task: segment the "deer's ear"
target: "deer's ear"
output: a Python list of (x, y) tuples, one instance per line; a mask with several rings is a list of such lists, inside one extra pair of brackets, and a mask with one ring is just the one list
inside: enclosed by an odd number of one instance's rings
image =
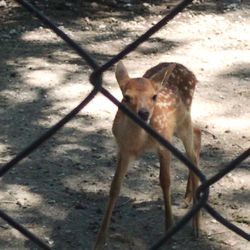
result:
[(176, 66), (176, 64), (174, 63), (171, 64), (167, 66), (169, 67), (164, 67), (159, 71), (155, 73), (155, 74), (150, 77), (150, 80), (157, 86), (154, 86), (158, 89), (162, 87), (167, 84), (168, 81), (173, 71)]
[(121, 61), (117, 64), (116, 69), (115, 75), (118, 83), (122, 91), (123, 91), (126, 84), (130, 78), (129, 76), (126, 68), (122, 62), (123, 61)]

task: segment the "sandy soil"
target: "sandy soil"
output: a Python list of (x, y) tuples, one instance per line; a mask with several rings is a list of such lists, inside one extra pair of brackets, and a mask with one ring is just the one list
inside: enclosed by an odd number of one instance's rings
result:
[[(111, 132), (112, 121), (117, 108), (100, 94), (82, 112), (45, 144), (20, 163), (2, 178), (0, 184), (1, 208), (49, 244), (54, 249), (91, 249), (103, 214), (111, 180), (114, 173), (116, 158), (116, 148)], [(250, 25), (250, 8), (249, 1), (245, 1), (241, 8), (221, 12), (212, 1), (201, 3), (197, 3), (181, 14), (144, 44), (128, 56), (124, 60), (132, 76), (140, 76), (147, 69), (163, 61), (175, 61), (186, 65), (194, 72), (199, 80), (193, 104), (193, 118), (203, 128), (203, 136), (201, 158), (201, 167), (206, 175), (211, 176), (250, 146), (250, 47), (249, 43)], [(83, 99), (92, 88), (88, 80), (91, 69), (55, 35), (38, 21), (12, 1), (6, 1), (7, 6), (0, 8), (0, 42), (1, 46), (0, 77), (0, 164), (4, 164), (60, 119)], [(100, 63), (105, 62), (159, 20), (166, 12), (166, 6), (171, 7), (176, 1), (157, 1), (153, 3), (127, 5), (118, 0), (119, 6), (107, 5), (110, 1), (102, 1), (92, 2), (79, 0), (62, 3), (58, 1), (36, 1), (37, 5), (65, 31), (82, 46), (89, 50)], [(131, 166), (112, 220), (109, 241), (105, 249), (146, 249), (164, 234), (162, 197), (158, 182), (159, 163), (154, 155), (148, 154)], [(211, 188), (209, 202), (228, 219), (244, 230), (250, 232), (250, 163), (248, 159)], [(243, 250), (250, 249), (250, 243), (231, 232), (204, 212), (202, 230), (203, 236), (198, 240), (192, 239), (190, 226), (185, 227), (163, 249), (239, 249)], [(180, 206), (184, 193), (187, 174), (187, 169), (177, 159), (173, 158), (172, 171), (172, 186), (174, 215), (177, 221), (187, 211)], [(7, 224), (0, 220), (0, 249), (37, 249), (36, 246)], [(104, 74), (106, 88), (119, 99), (121, 97), (112, 68)], [(173, 143), (183, 150), (182, 146), (177, 140)]]

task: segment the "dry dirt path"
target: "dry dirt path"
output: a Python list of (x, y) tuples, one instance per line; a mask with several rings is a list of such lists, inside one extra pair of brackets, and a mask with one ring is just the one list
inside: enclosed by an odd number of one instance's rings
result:
[[(38, 235), (55, 249), (91, 249), (103, 212), (115, 166), (116, 149), (111, 132), (111, 125), (117, 108), (102, 96), (98, 95), (75, 119), (64, 127), (60, 132), (1, 179), (0, 186), (1, 208)], [(204, 129), (201, 156), (201, 167), (208, 176), (213, 175), (227, 163), (250, 146), (250, 8), (247, 0), (241, 9), (218, 13), (210, 0), (204, 8), (198, 4), (179, 15), (176, 19), (123, 60), (133, 76), (141, 76), (146, 69), (164, 61), (175, 61), (184, 64), (194, 72), (199, 80), (193, 105), (193, 118)], [(7, 7), (0, 7), (0, 59), (0, 163), (4, 164), (12, 157), (61, 118), (85, 97), (92, 87), (88, 82), (90, 68), (58, 38), (49, 30), (11, 1), (6, 1)], [(56, 1), (37, 4), (64, 30), (81, 45), (86, 47), (100, 62), (104, 62), (158, 21), (165, 13), (165, 4), (144, 4), (142, 9), (138, 4), (131, 9), (117, 9), (101, 3), (75, 2), (69, 1), (64, 5)], [(111, 227), (111, 237), (107, 249), (146, 249), (164, 234), (162, 219), (163, 215), (161, 191), (158, 185), (159, 165), (154, 155), (148, 154), (131, 167), (125, 181), (121, 196), (114, 214)], [(210, 203), (234, 223), (249, 232), (250, 228), (250, 163), (249, 159), (211, 188)], [(181, 231), (164, 249), (206, 249), (243, 250), (250, 249), (250, 244), (222, 226), (204, 212), (203, 235), (200, 240), (194, 241), (191, 236), (190, 225)], [(187, 169), (177, 160), (173, 158), (172, 177), (173, 206), (176, 219), (181, 218), (186, 210), (179, 208), (184, 192)], [(4, 222), (0, 220), (0, 249), (38, 249), (31, 243)], [(112, 69), (104, 74), (105, 85), (117, 98), (121, 97)], [(175, 141), (176, 145), (182, 148), (179, 142)]]

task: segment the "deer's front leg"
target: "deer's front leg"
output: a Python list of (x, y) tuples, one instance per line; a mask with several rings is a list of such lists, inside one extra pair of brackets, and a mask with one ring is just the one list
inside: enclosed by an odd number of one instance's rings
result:
[(115, 174), (113, 178), (110, 190), (109, 198), (107, 206), (102, 222), (97, 238), (94, 249), (97, 250), (102, 249), (106, 239), (109, 225), (111, 220), (112, 212), (114, 208), (119, 195), (122, 183), (123, 180), (128, 168), (129, 163), (132, 157), (128, 154), (124, 154), (120, 153), (118, 155), (118, 163)]
[(159, 179), (160, 177), (160, 183), (163, 193), (164, 202), (165, 206), (165, 223), (166, 231), (172, 226), (174, 222), (172, 213), (171, 198), (171, 193), (170, 186), (171, 182), (170, 175), (170, 170), (171, 154), (169, 151), (164, 149), (164, 150), (159, 151), (160, 167), (160, 174)]

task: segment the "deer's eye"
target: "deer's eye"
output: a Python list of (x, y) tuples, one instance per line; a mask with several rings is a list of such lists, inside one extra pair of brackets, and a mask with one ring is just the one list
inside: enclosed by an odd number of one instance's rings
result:
[(129, 103), (131, 101), (131, 97), (129, 95), (125, 95), (124, 94), (123, 99), (126, 103)]
[(157, 100), (157, 95), (156, 94), (152, 96), (152, 100), (155, 101)]

